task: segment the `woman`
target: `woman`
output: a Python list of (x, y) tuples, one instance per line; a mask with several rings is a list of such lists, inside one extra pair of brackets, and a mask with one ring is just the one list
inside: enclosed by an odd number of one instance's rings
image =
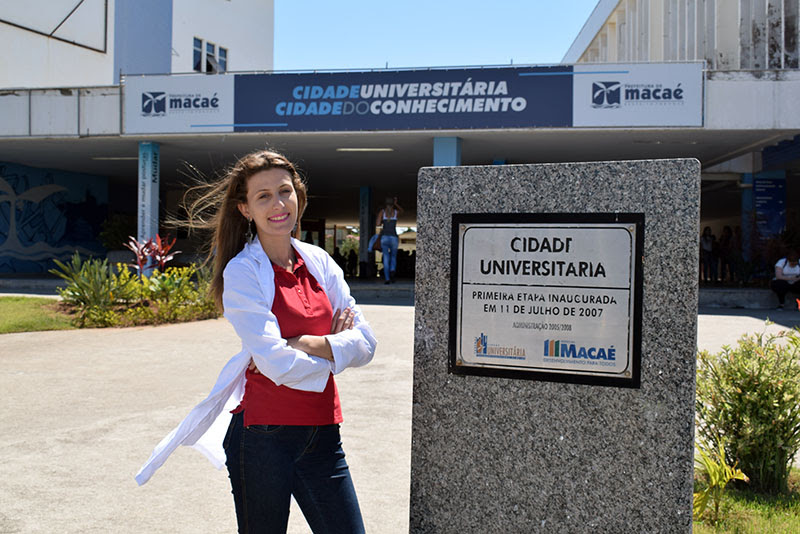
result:
[(396, 226), (398, 215), (402, 213), (403, 209), (398, 205), (396, 197), (386, 197), (384, 206), (380, 211), (377, 217), (382, 226), (380, 233), (381, 251), (383, 260), (385, 284), (389, 284), (394, 282), (396, 277), (396, 267), (399, 238), (396, 230)]
[[(334, 376), (346, 368), (362, 366), (371, 360), (377, 342), (351, 296), (341, 270), (324, 250), (292, 238), (299, 234), (299, 222), (306, 205), (306, 187), (292, 164), (280, 154), (262, 150), (241, 158), (223, 180), (190, 207), (190, 220), (201, 220), (199, 214), (210, 206), (217, 206), (214, 218), (204, 226), (214, 227), (215, 266), (211, 292), (242, 340), (243, 350), (226, 364), (211, 393), (156, 449), (136, 478), (143, 485), (179, 444), (191, 445), (203, 451), (220, 468), (224, 457), (228, 468), (240, 532), (286, 532), (291, 495), (295, 497), (313, 532), (363, 532), (364, 528), (355, 492), (340, 443), (339, 424), (342, 420)], [(234, 408), (232, 417), (217, 417), (226, 405)]]
[(798, 264), (798, 252), (795, 250), (790, 250), (785, 257), (780, 259), (775, 265), (775, 275), (770, 284), (771, 289), (775, 292), (779, 301), (778, 309), (784, 308), (786, 294), (790, 292), (800, 295), (800, 264)]

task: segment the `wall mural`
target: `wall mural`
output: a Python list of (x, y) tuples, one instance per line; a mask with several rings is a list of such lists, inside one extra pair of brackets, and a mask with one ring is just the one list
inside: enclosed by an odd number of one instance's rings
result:
[(105, 177), (34, 168), (10, 163), (0, 163), (0, 273), (42, 273), (53, 267), (52, 258), (64, 260), (77, 251), (84, 255), (104, 255), (104, 249), (98, 239), (101, 223), (107, 217), (108, 183)]

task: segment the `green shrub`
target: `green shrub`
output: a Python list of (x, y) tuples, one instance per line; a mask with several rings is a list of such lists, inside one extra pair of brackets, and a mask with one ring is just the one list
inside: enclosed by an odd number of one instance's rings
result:
[(52, 270), (53, 273), (68, 281), (67, 286), (59, 291), (65, 303), (76, 308), (75, 325), (83, 327), (127, 326), (178, 322), (218, 317), (218, 312), (208, 292), (211, 276), (210, 269), (191, 266), (178, 268), (169, 266), (163, 272), (155, 269), (149, 277), (139, 277), (124, 265), (118, 265), (119, 273), (115, 274), (106, 260), (83, 260), (76, 254), (68, 264), (55, 261), (60, 270)]
[(172, 301), (183, 302), (196, 300), (198, 298), (196, 286), (192, 279), (197, 269), (193, 266), (187, 267), (179, 267), (167, 268), (163, 273), (158, 270), (154, 270), (150, 276), (142, 278), (140, 282), (143, 290), (142, 297), (148, 299), (155, 301)]
[(750, 477), (750, 486), (753, 491), (773, 494), (788, 491), (788, 476), (791, 462), (800, 447), (800, 340), (796, 330), (772, 335), (761, 334), (742, 336), (735, 348), (725, 347), (718, 355), (703, 351), (698, 353), (696, 408), (698, 434), (701, 440), (717, 448), (722, 442), (729, 462), (737, 462), (742, 471)]
[(112, 318), (105, 315), (117, 304), (126, 303), (135, 298), (136, 291), (127, 269), (122, 269), (119, 274), (115, 274), (109, 265), (107, 259), (92, 259), (82, 260), (77, 251), (68, 263), (63, 263), (58, 260), (53, 260), (58, 268), (48, 271), (68, 281), (67, 287), (57, 289), (63, 301), (67, 304), (78, 308), (77, 322), (78, 326), (110, 326), (114, 324)]
[(91, 306), (82, 310), (79, 314), (77, 325), (81, 327), (108, 327), (119, 326), (120, 322), (120, 315), (114, 309), (94, 306)]

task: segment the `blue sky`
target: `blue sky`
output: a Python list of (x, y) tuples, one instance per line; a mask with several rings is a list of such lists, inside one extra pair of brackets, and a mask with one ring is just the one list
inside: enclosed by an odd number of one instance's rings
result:
[(419, 67), (434, 66), (494, 65), (559, 63), (596, 5), (598, 0), (426, 0), (371, 0), (275, 0), (275, 37), (274, 70), (287, 70), (386, 68)]

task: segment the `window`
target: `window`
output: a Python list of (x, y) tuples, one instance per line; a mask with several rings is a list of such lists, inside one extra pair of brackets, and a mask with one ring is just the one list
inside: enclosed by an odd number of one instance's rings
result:
[(227, 71), (227, 49), (219, 46), (218, 51), (218, 62), (219, 72), (223, 73)]
[(193, 70), (197, 72), (214, 73), (222, 73), (227, 71), (228, 55), (228, 50), (215, 44), (198, 38), (193, 38)]
[(217, 72), (216, 55), (216, 47), (214, 44), (206, 42), (206, 67), (205, 72), (212, 73)]
[(202, 57), (203, 47), (203, 43), (201, 39), (195, 38), (193, 40), (193, 70), (199, 72), (203, 72), (202, 65), (203, 67)]

